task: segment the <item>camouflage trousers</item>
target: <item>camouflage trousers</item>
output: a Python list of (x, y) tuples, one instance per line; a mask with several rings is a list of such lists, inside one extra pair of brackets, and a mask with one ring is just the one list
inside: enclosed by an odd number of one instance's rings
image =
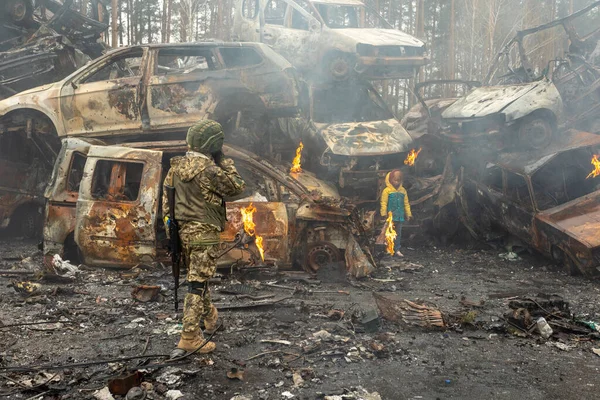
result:
[(200, 333), (200, 320), (206, 318), (211, 312), (214, 306), (211, 301), (210, 292), (208, 281), (216, 273), (216, 256), (218, 251), (219, 231), (213, 226), (196, 222), (183, 223), (179, 231), (186, 263), (188, 267), (187, 279), (191, 291), (185, 296), (183, 319), (183, 332), (190, 333)]

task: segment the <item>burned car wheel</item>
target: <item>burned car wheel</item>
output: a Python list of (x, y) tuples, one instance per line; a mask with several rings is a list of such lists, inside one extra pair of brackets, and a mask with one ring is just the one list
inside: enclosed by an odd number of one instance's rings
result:
[(27, 21), (31, 18), (33, 10), (32, 9), (32, 3), (28, 0), (9, 0), (5, 6), (6, 15), (12, 22), (17, 23), (22, 23)]
[(333, 244), (326, 242), (320, 242), (314, 244), (309, 247), (307, 255), (308, 263), (308, 267), (311, 271), (316, 272), (321, 268), (327, 265), (341, 261), (341, 256), (339, 250)]
[(333, 53), (326, 57), (324, 61), (325, 71), (325, 75), (335, 81), (345, 81), (352, 75), (353, 71), (353, 59), (349, 55), (342, 53)]
[(549, 145), (554, 135), (554, 130), (551, 124), (547, 119), (543, 119), (539, 117), (534, 117), (532, 118), (527, 118), (520, 124), (518, 132), (519, 140), (522, 145), (535, 149), (541, 149)]

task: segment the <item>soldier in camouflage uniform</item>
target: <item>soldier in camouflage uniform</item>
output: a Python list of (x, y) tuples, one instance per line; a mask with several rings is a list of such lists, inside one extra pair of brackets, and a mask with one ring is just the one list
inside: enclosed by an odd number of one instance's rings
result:
[[(188, 272), (187, 279), (190, 289), (184, 300), (183, 328), (178, 346), (173, 356), (184, 351), (193, 351), (203, 343), (204, 339), (200, 326), (200, 319), (203, 318), (206, 332), (211, 333), (215, 331), (218, 314), (217, 310), (211, 302), (208, 281), (215, 274), (220, 233), (224, 228), (226, 217), (224, 197), (237, 195), (244, 191), (245, 183), (234, 167), (233, 160), (224, 157), (222, 151), (224, 136), (221, 125), (215, 121), (204, 120), (190, 128), (187, 134), (188, 151), (186, 155), (172, 158), (171, 165), (164, 182), (165, 186), (175, 187), (175, 217), (179, 224), (179, 231)], [(169, 206), (166, 194), (163, 194), (163, 212), (166, 228), (169, 223)], [(198, 352), (207, 353), (214, 351), (216, 345), (210, 341)]]

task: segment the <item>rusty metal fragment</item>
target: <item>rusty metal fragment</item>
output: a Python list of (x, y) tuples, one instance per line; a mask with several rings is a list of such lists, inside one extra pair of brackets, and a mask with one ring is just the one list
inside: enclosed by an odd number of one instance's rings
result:
[(388, 320), (394, 322), (400, 322), (409, 325), (419, 326), (427, 328), (445, 328), (446, 324), (442, 313), (438, 308), (417, 303), (391, 295), (383, 295), (376, 293), (372, 293), (375, 299), (378, 307), (383, 317)]

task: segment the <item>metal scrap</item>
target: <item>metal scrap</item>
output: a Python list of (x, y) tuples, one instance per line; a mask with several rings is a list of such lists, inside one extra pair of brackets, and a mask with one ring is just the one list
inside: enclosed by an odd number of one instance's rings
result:
[(416, 303), (408, 300), (389, 295), (383, 295), (376, 293), (372, 293), (375, 299), (378, 307), (383, 317), (389, 321), (398, 322), (402, 322), (408, 325), (414, 325), (429, 328), (446, 328), (445, 320), (441, 311), (434, 307)]

